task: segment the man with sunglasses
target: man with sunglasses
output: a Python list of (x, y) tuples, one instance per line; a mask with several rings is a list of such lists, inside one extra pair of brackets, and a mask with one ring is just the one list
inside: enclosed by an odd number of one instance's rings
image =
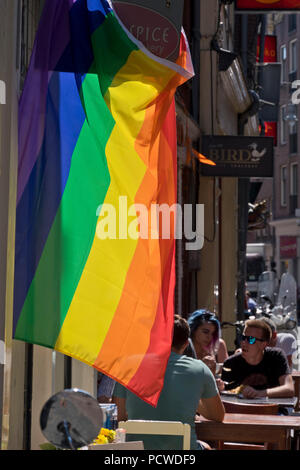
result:
[(241, 352), (237, 353), (230, 357), (224, 362), (222, 372), (222, 380), (224, 381), (226, 390), (231, 390), (243, 384), (242, 393), (246, 398), (267, 397), (271, 398), (280, 397), (290, 397), (294, 396), (294, 384), (291, 376), (289, 372), (289, 368), (286, 357), (280, 349), (267, 347), (272, 335), (271, 329), (266, 323), (261, 320), (246, 320), (241, 342)]

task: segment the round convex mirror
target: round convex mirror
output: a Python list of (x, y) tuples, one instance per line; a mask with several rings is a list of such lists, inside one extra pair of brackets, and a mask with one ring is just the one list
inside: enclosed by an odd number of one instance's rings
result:
[(103, 413), (96, 399), (86, 392), (78, 389), (67, 389), (52, 396), (45, 404), (41, 412), (40, 419), (40, 424), (42, 432), (48, 441), (58, 448), (67, 449), (76, 449), (90, 444), (98, 435), (103, 423)]

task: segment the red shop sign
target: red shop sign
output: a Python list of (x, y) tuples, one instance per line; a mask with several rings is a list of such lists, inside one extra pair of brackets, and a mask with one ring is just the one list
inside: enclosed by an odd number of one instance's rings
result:
[[(264, 124), (265, 128), (264, 131), (264, 135), (267, 137), (273, 137), (274, 141), (274, 146), (277, 146), (277, 122), (269, 122), (265, 121)], [(259, 125), (259, 130), (261, 133), (261, 125)]]
[(280, 257), (281, 259), (292, 258), (296, 258), (297, 256), (297, 237), (291, 236), (281, 236), (280, 239)]
[[(264, 57), (263, 62), (266, 63), (270, 63), (277, 62), (277, 40), (276, 36), (270, 35), (266, 35), (265, 37), (264, 52)], [(259, 62), (260, 50), (260, 36), (259, 34), (257, 41), (257, 57), (256, 61)]]
[(236, 11), (249, 10), (247, 11), (256, 10), (270, 10), (268, 11), (277, 10), (285, 10), (287, 11), (300, 10), (300, 0), (236, 0)]

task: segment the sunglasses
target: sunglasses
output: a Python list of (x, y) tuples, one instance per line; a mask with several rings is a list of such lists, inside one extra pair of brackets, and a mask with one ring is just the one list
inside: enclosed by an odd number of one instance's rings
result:
[(258, 338), (257, 338), (253, 336), (242, 335), (241, 338), (242, 341), (247, 341), (250, 345), (255, 344), (256, 341), (260, 341), (263, 342), (266, 340)]
[(214, 321), (218, 320), (216, 316), (213, 314), (206, 312), (208, 313), (203, 313), (201, 316), (202, 319), (203, 317), (206, 321), (210, 321), (210, 320)]

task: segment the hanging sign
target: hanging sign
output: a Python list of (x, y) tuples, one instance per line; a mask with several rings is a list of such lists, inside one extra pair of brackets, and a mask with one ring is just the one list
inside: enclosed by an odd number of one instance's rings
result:
[(249, 12), (253, 13), (253, 11), (257, 11), (261, 12), (262, 10), (269, 11), (282, 11), (282, 10), (291, 12), (292, 11), (300, 11), (300, 0), (235, 0), (235, 10), (238, 12)]
[[(264, 124), (264, 135), (267, 137), (273, 137), (274, 141), (274, 147), (278, 146), (277, 145), (277, 122), (271, 122), (265, 121)], [(261, 126), (259, 126), (259, 130), (261, 131)]]
[(112, 0), (113, 6), (117, 14), (125, 26), (131, 33), (136, 38), (144, 44), (148, 50), (159, 57), (174, 61), (178, 56), (181, 30), (183, 10), (183, 0), (164, 2), (160, 0)]
[(297, 238), (294, 236), (280, 236), (280, 258), (282, 259), (293, 258), (297, 258)]
[[(265, 37), (264, 52), (264, 57), (263, 62), (266, 63), (272, 63), (277, 62), (277, 43), (276, 41), (277, 37), (273, 35), (266, 35)], [(257, 55), (256, 62), (260, 62), (260, 35), (258, 35), (257, 44)]]
[(202, 154), (215, 163), (215, 166), (205, 165), (201, 165), (201, 171), (202, 175), (209, 176), (264, 177), (273, 177), (273, 138), (257, 136), (250, 137), (246, 136), (215, 136), (202, 136)]

